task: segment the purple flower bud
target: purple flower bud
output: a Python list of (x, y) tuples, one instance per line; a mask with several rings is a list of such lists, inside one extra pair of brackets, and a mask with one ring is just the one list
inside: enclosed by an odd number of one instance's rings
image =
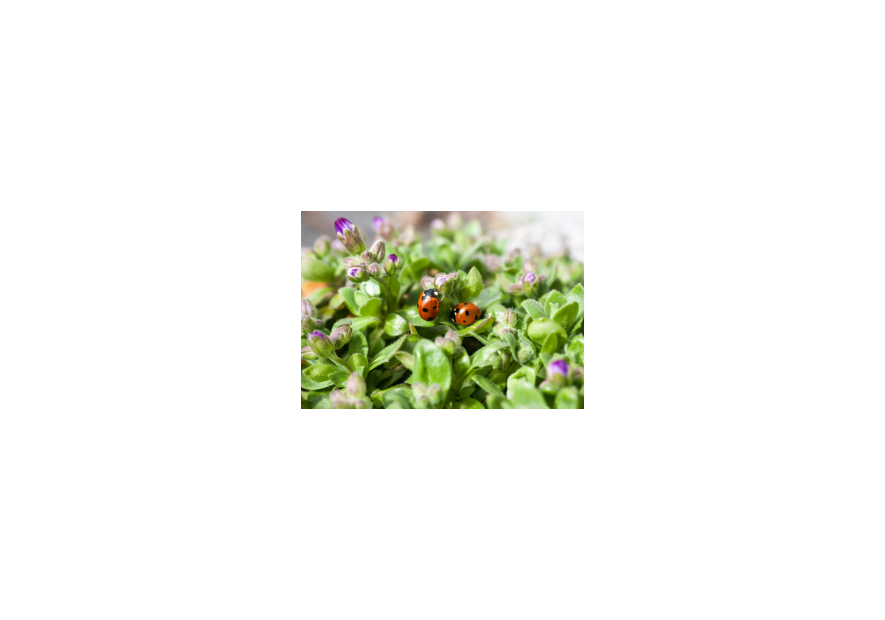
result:
[(357, 255), (365, 251), (365, 244), (361, 236), (359, 229), (348, 220), (344, 218), (335, 219), (335, 227), (337, 236), (343, 245), (347, 253), (351, 255)]
[(511, 295), (518, 295), (523, 293), (523, 286), (517, 283), (509, 286), (507, 292)]
[(311, 317), (315, 316), (316, 312), (316, 308), (312, 302), (308, 299), (303, 299), (301, 302), (301, 315), (304, 317)]
[(376, 262), (372, 262), (368, 267), (366, 271), (369, 275), (374, 277), (379, 275), (381, 270), (380, 265)]
[(373, 217), (373, 228), (378, 235), (389, 241), (393, 239), (396, 235), (396, 232), (391, 222), (381, 217)]
[(308, 346), (301, 349), (301, 358), (307, 360), (313, 360), (318, 359), (317, 355), (313, 352), (312, 348)]
[(559, 359), (550, 362), (547, 366), (547, 378), (555, 387), (562, 387), (568, 384), (570, 377), (570, 369), (567, 363), (564, 359)]
[(347, 395), (352, 398), (362, 398), (365, 394), (366, 388), (366, 384), (362, 377), (358, 373), (354, 372), (348, 377), (346, 384), (345, 391)]
[(431, 230), (438, 232), (446, 230), (446, 226), (444, 222), (440, 219), (434, 219), (430, 224)]
[(435, 276), (434, 280), (434, 284), (435, 288), (440, 289), (444, 283), (448, 281), (448, 274), (440, 273)]
[(385, 262), (384, 267), (386, 273), (391, 276), (395, 274), (399, 268), (401, 263), (398, 257), (394, 254), (390, 254)]
[(345, 267), (351, 268), (361, 266), (361, 259), (353, 257), (348, 257), (343, 260)]
[(369, 279), (369, 275), (366, 270), (359, 267), (348, 269), (347, 274), (347, 279), (355, 283), (363, 282)]
[(434, 278), (431, 276), (425, 276), (421, 278), (421, 286), (422, 290), (426, 290), (434, 287)]
[(360, 254), (360, 259), (365, 262), (368, 263), (374, 260), (374, 256), (371, 251), (367, 250)]
[(308, 335), (307, 340), (310, 347), (317, 356), (325, 358), (332, 352), (332, 344), (328, 337), (320, 331), (314, 331)]
[(523, 278), (523, 282), (532, 285), (535, 281), (536, 277), (535, 273), (531, 272), (527, 272)]
[(355, 227), (350, 221), (345, 218), (337, 218), (334, 223), (335, 229), (337, 234), (343, 236), (345, 230), (354, 231)]

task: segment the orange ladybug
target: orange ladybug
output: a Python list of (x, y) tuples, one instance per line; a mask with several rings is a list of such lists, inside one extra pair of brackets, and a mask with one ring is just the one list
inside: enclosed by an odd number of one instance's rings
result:
[(439, 309), (439, 299), (438, 294), (435, 289), (428, 289), (423, 291), (418, 301), (417, 308), (422, 319), (429, 321), (434, 319), (437, 317)]
[(452, 315), (452, 320), (458, 324), (467, 325), (473, 324), (479, 317), (481, 313), (480, 309), (474, 303), (460, 303), (453, 308)]

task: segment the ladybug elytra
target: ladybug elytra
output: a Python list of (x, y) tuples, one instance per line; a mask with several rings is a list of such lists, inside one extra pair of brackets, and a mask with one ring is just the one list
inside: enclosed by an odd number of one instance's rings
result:
[(458, 324), (467, 325), (473, 324), (479, 317), (481, 312), (477, 305), (471, 303), (460, 303), (453, 308), (452, 315), (452, 320)]
[(423, 291), (418, 301), (417, 307), (421, 318), (428, 321), (436, 318), (439, 310), (439, 299), (438, 294), (435, 289), (428, 289)]

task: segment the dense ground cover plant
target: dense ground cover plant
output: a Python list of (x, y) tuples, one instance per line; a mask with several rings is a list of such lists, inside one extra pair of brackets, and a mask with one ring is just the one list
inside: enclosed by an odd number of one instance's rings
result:
[[(582, 264), (568, 259), (564, 253), (544, 258), (536, 249), (527, 257), (514, 250), (505, 255), (505, 242), (487, 237), (476, 220), (463, 225), (456, 213), (447, 222), (433, 221), (431, 238), (424, 241), (410, 229), (400, 231), (383, 218), (373, 218), (376, 240), (368, 249), (360, 230), (343, 217), (335, 221), (336, 241), (324, 236), (316, 239), (313, 250), (302, 254), (301, 355), (302, 407), (316, 408), (583, 408), (584, 289)], [(422, 319), (416, 306), (421, 293), (434, 288), (439, 294), (439, 313), (434, 320)], [(452, 322), (452, 308), (463, 301), (476, 304), (482, 312), (480, 319), (466, 326)]]

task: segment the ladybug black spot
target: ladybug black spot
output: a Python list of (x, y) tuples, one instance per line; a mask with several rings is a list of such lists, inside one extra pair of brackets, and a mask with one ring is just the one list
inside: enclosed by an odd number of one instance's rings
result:
[(426, 308), (424, 308), (423, 307), (422, 312), (426, 313), (430, 311)]

